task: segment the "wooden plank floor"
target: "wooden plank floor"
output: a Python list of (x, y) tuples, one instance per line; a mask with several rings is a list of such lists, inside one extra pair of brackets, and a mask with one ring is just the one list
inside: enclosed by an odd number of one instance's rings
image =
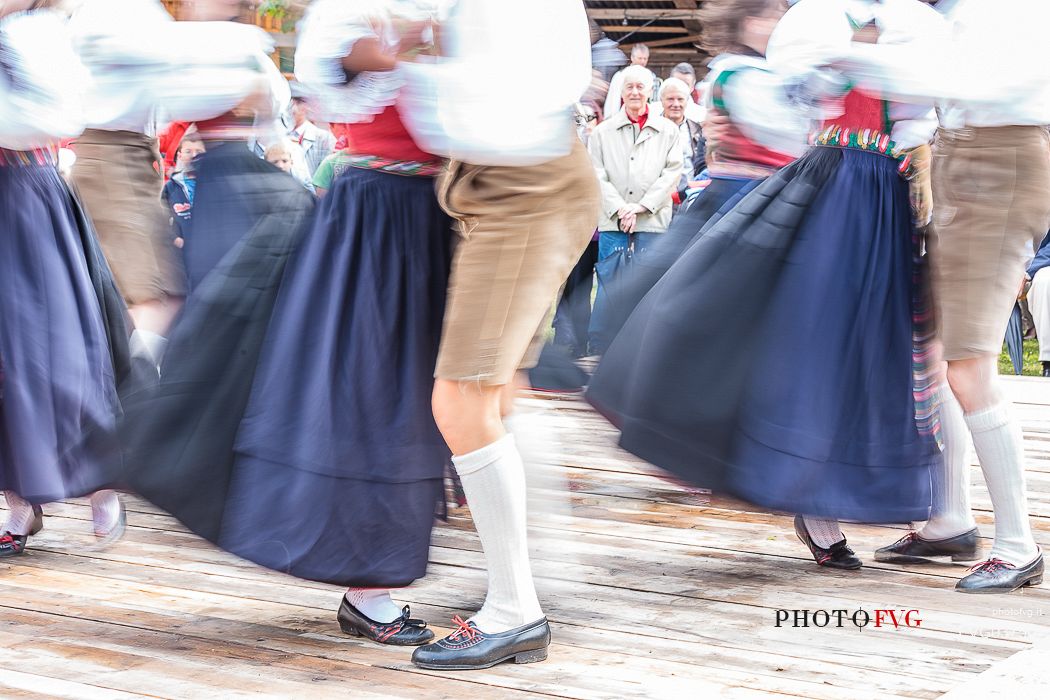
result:
[[(92, 550), (89, 507), (82, 499), (48, 506), (45, 529), (22, 558), (0, 563), (0, 698), (515, 698), (519, 697), (600, 698), (892, 698), (972, 697), (969, 690), (1048, 687), (1050, 617), (1050, 588), (1043, 586), (1010, 596), (963, 596), (951, 590), (964, 565), (901, 567), (874, 563), (870, 552), (902, 535), (903, 528), (846, 525), (850, 541), (866, 562), (859, 573), (819, 570), (793, 535), (790, 516), (766, 513), (658, 478), (650, 467), (615, 448), (613, 431), (579, 400), (533, 397), (522, 400), (521, 431), (530, 435), (531, 544), (538, 587), (555, 632), (549, 662), (470, 673), (431, 673), (412, 668), (407, 650), (381, 647), (341, 636), (333, 616), (342, 591), (263, 570), (211, 547), (141, 500), (129, 498), (129, 530), (124, 540), (106, 550)], [(400, 597), (442, 630), (453, 614), (468, 614), (480, 604), (485, 588), (482, 554), (464, 508), (436, 529), (429, 576)], [(1044, 547), (1050, 547), (1050, 380), (1010, 378), (1006, 382), (1027, 436), (1028, 481), (1035, 531)], [(776, 628), (776, 610), (919, 610), (920, 627)], [(975, 465), (975, 506), (983, 536), (993, 532), (988, 494)], [(1037, 697), (1016, 689), (1010, 698)]]

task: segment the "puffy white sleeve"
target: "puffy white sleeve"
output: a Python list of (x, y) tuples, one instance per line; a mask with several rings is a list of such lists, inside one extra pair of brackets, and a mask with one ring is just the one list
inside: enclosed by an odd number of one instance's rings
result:
[(342, 65), (343, 59), (350, 54), (356, 42), (368, 37), (385, 42), (394, 51), (399, 40), (389, 21), (385, 4), (372, 0), (317, 0), (309, 8), (300, 27), (295, 59), (295, 77), (316, 100), (316, 108), (323, 119), (333, 122), (354, 123), (368, 120), (396, 102), (405, 80), (400, 70), (381, 72), (364, 72), (348, 77)]
[(848, 79), (830, 66), (849, 50), (852, 33), (841, 3), (836, 0), (807, 0), (791, 7), (778, 23), (768, 43), (766, 57), (769, 67), (780, 77), (786, 95), (812, 119), (821, 120), (839, 116), (841, 107), (840, 98), (851, 88)]
[(754, 65), (713, 71), (716, 75), (710, 85), (709, 92), (717, 97), (723, 110), (748, 139), (777, 152), (797, 157), (801, 155), (807, 147), (808, 137), (815, 125), (796, 104), (789, 100), (781, 76)]
[(897, 100), (926, 104), (942, 101), (967, 103), (974, 106), (1010, 104), (1020, 96), (1045, 85), (1048, 77), (1045, 54), (1045, 28), (1050, 22), (1050, 4), (1042, 0), (998, 0), (994, 2), (967, 2), (958, 4), (946, 20), (934, 10), (924, 6), (912, 9), (906, 19), (914, 34), (910, 41), (894, 41), (893, 35), (875, 45), (853, 44), (837, 65), (858, 84), (881, 91)]
[[(565, 0), (530, 0), (526, 2), (492, 2), (488, 0), (459, 0), (449, 30), (451, 57), (435, 63), (404, 64), (406, 80), (403, 117), (409, 130), (420, 145), (429, 151), (479, 165), (534, 165), (568, 154), (573, 143), (572, 107), (591, 84), (589, 31), (582, 3)], [(537, 53), (534, 42), (536, 36), (543, 36), (545, 49)]]
[[(97, 90), (128, 95), (127, 103), (146, 105), (171, 120), (194, 121), (212, 118), (232, 109), (250, 95), (274, 86), (273, 74), (276, 70), (267, 56), (273, 49), (272, 39), (260, 28), (231, 22), (175, 22), (157, 2), (140, 0), (89, 0), (74, 14), (71, 25), (75, 47), (86, 67), (98, 77)], [(104, 124), (108, 115), (103, 111), (98, 118)]]
[(82, 92), (88, 82), (88, 76), (72, 49), (64, 20), (55, 13), (43, 11), (10, 15), (0, 21), (0, 147), (15, 150), (26, 150), (42, 147), (59, 139), (77, 136), (84, 128)]

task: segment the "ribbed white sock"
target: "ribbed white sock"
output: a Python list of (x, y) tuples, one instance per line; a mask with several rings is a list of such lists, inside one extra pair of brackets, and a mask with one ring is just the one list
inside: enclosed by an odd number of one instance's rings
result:
[(500, 633), (543, 618), (532, 578), (527, 542), (526, 487), (523, 465), (512, 435), (508, 434), (499, 440), (476, 451), (453, 457), (453, 462), (462, 483), (475, 526), (481, 540), (488, 569), (488, 590), (482, 609), (471, 619), (483, 632)]
[(803, 516), (803, 522), (810, 537), (817, 546), (827, 550), (832, 545), (845, 539), (837, 520), (832, 520), (817, 518), (809, 516)]
[(14, 492), (9, 490), (3, 491), (8, 510), (8, 518), (0, 533), (7, 532), (13, 535), (28, 535), (32, 527), (34, 516), (32, 505)]
[(129, 342), (129, 350), (132, 356), (145, 358), (159, 366), (169, 341), (164, 337), (152, 331), (137, 329), (132, 332)]
[(944, 445), (942, 467), (931, 472), (933, 501), (930, 520), (919, 531), (920, 537), (929, 540), (948, 539), (972, 530), (976, 525), (972, 513), (970, 498), (971, 483), (969, 461), (970, 436), (962, 409), (948, 386), (942, 385), (940, 389), (940, 415)]
[(1039, 551), (1031, 532), (1025, 488), (1023, 438), (1020, 426), (1012, 417), (1008, 404), (1001, 403), (995, 406), (966, 415), (965, 420), (972, 434), (977, 456), (980, 462), (993, 506), (995, 522), (995, 536), (990, 558), (998, 558), (1017, 567), (1033, 561)]
[(355, 608), (363, 614), (374, 621), (382, 623), (392, 622), (402, 615), (402, 609), (391, 598), (389, 589), (373, 589), (349, 588), (345, 595), (348, 602)]
[(94, 530), (96, 534), (103, 536), (111, 532), (118, 523), (121, 512), (121, 506), (117, 492), (112, 490), (100, 490), (91, 495), (90, 499)]

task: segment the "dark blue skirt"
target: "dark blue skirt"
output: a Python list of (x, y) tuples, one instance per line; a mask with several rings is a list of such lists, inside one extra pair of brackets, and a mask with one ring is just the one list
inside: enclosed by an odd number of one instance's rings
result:
[(316, 218), (286, 270), (236, 443), (236, 458), (219, 544), (230, 551), (268, 567), (309, 579), (356, 586), (403, 586), (425, 574), (433, 518), (443, 495), (443, 476), (449, 453), (432, 417), (431, 396), (450, 268), (452, 223), (438, 205), (432, 179), (352, 169), (338, 179), (318, 208)]
[(927, 518), (930, 504), (930, 469), (941, 458), (935, 440), (917, 428), (913, 392), (913, 242), (907, 183), (901, 179), (892, 160), (876, 154), (819, 147), (764, 182), (692, 244), (643, 300), (603, 359), (588, 391), (589, 400), (622, 429), (621, 444), (628, 450), (699, 485), (714, 488), (770, 509), (867, 522), (903, 522)]
[(0, 489), (13, 490), (30, 502), (41, 503), (90, 493), (108, 484), (109, 474), (104, 462), (112, 457), (116, 419), (120, 412), (107, 325), (88, 259), (98, 251), (84, 248), (95, 237), (54, 167), (0, 167)]

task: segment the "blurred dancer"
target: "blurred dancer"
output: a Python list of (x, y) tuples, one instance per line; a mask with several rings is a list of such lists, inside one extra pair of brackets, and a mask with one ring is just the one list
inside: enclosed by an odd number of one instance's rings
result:
[(794, 96), (810, 109), (824, 104), (832, 116), (814, 138), (816, 147), (760, 184), (688, 248), (635, 311), (601, 363), (590, 386), (589, 399), (621, 429), (621, 446), (700, 485), (721, 490), (765, 507), (798, 513), (794, 528), (819, 565), (849, 570), (860, 567), (835, 518), (872, 522), (901, 522), (928, 517), (930, 470), (940, 459), (926, 394), (928, 375), (913, 368), (913, 334), (920, 338), (916, 253), (907, 179), (911, 158), (906, 149), (926, 144), (935, 126), (931, 109), (881, 100), (879, 95), (851, 89), (843, 76), (825, 69), (824, 56), (848, 49), (855, 38), (871, 40), (875, 26), (900, 40), (944, 29), (937, 12), (914, 0), (875, 1), (806, 0), (786, 12), (770, 39), (768, 60)]
[(1027, 266), (1050, 224), (1050, 78), (1043, 55), (1043, 32), (1050, 20), (1050, 7), (1039, 0), (1007, 0), (995, 4), (963, 0), (946, 4), (952, 33), (926, 35), (926, 41), (908, 45), (851, 46), (837, 61), (854, 80), (899, 98), (927, 104), (936, 99), (940, 118), (933, 165), (934, 224), (930, 242), (931, 271), (939, 337), (947, 365), (947, 385), (942, 391), (946, 448), (944, 469), (934, 472), (934, 509), (929, 522), (920, 530), (875, 553), (878, 560), (909, 563), (942, 556), (964, 561), (978, 557), (978, 531), (970, 510), (967, 430), (972, 438), (995, 512), (995, 539), (989, 556), (955, 586), (958, 591), (972, 593), (1008, 592), (1043, 580), (1044, 558), (1032, 535), (1025, 493), (1023, 440), (1020, 428), (997, 384), (997, 361), (1004, 333)]
[(164, 183), (161, 158), (154, 135), (159, 105), (152, 81), (162, 84), (178, 77), (147, 72), (151, 62), (165, 58), (166, 68), (175, 73), (181, 66), (180, 53), (192, 47), (167, 44), (164, 36), (154, 33), (157, 28), (174, 21), (157, 0), (86, 0), (70, 21), (76, 48), (91, 73), (92, 85), (86, 104), (88, 127), (75, 144), (77, 159), (73, 169), (73, 183), (98, 232), (99, 240), (135, 323), (132, 351), (157, 363), (164, 346), (163, 338), (185, 292), (185, 283), (168, 232), (160, 199)]
[[(591, 83), (587, 20), (581, 3), (558, 0), (492, 4), (479, 0), (459, 0), (443, 33), (449, 58), (437, 64), (406, 64), (410, 103), (431, 106), (430, 122), (409, 121), (439, 151), (454, 156), (439, 188), (442, 205), (459, 221), (460, 238), (455, 249), (433, 397), (434, 415), (453, 456), (486, 557), (489, 588), (481, 610), (469, 620), (455, 619), (458, 627), (449, 637), (415, 651), (412, 661), (425, 669), (483, 669), (509, 659), (522, 664), (546, 658), (551, 632), (538, 601), (531, 574), (526, 532), (526, 489), (522, 459), (512, 435), (505, 430), (502, 417), (510, 408), (515, 371), (533, 365), (540, 343), (533, 342), (560, 287), (593, 234), (599, 190), (584, 147), (574, 133), (571, 108)], [(539, 34), (548, 39), (547, 49), (537, 55), (531, 42)]]
[[(110, 449), (119, 407), (115, 386), (116, 376), (126, 369), (126, 334), (121, 303), (109, 293), (113, 281), (95, 246), (94, 234), (56, 169), (58, 140), (77, 135), (83, 127), (82, 89), (87, 75), (72, 50), (64, 18), (45, 7), (50, 3), (10, 0), (0, 6), (0, 297), (0, 482), (8, 507), (8, 520), (0, 529), (0, 558), (23, 553), (28, 537), (43, 527), (41, 503), (92, 493), (108, 482), (101, 464)], [(113, 491), (99, 491), (91, 499), (95, 535), (108, 542), (123, 532), (124, 513)]]
[[(211, 148), (202, 160), (194, 225), (224, 226), (240, 238), (197, 285), (174, 332), (153, 411), (131, 438), (149, 466), (134, 474), (135, 487), (205, 537), (243, 558), (299, 577), (350, 586), (336, 615), (343, 632), (389, 645), (419, 645), (434, 638), (427, 625), (393, 602), (388, 588), (405, 586), (425, 574), (433, 519), (443, 495), (443, 475), (449, 454), (433, 419), (430, 402), (450, 262), (451, 224), (437, 203), (433, 180), (443, 162), (420, 149), (405, 130), (397, 102), (404, 78), (397, 68), (399, 53), (416, 49), (427, 12), (398, 3), (407, 16), (393, 16), (390, 3), (355, 4), (326, 0), (313, 4), (302, 23), (296, 62), (299, 80), (316, 95), (326, 118), (348, 125), (355, 157), (311, 218), (312, 198), (298, 183), (266, 162), (253, 157), (243, 143)], [(224, 197), (209, 214), (203, 210), (207, 160), (225, 149), (226, 176), (213, 180)], [(253, 158), (257, 172), (238, 164), (241, 157)]]

